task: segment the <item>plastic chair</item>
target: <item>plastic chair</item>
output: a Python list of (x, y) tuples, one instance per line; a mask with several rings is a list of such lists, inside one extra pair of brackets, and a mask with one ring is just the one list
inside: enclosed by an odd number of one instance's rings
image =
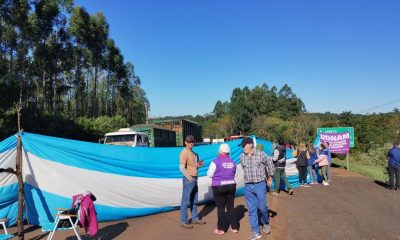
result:
[[(73, 230), (78, 240), (82, 240), (77, 230), (78, 226), (79, 218), (77, 214), (63, 214), (64, 210), (65, 211), (69, 209), (58, 208), (56, 209), (57, 213), (56, 218), (54, 223), (50, 223), (43, 226), (42, 227), (42, 231), (45, 232), (50, 232), (49, 236), (48, 236), (47, 240), (51, 240), (53, 238), (56, 231)], [(57, 227), (60, 221), (64, 219), (69, 221), (71, 225), (71, 227)], [(76, 218), (75, 222), (74, 220), (73, 222), (72, 218)]]
[(2, 218), (1, 220), (0, 218), (0, 223), (3, 227), (5, 234), (0, 234), (0, 240), (4, 240), (9, 239), (15, 236), (11, 234), (8, 234), (7, 229), (5, 224), (7, 220), (6, 218)]

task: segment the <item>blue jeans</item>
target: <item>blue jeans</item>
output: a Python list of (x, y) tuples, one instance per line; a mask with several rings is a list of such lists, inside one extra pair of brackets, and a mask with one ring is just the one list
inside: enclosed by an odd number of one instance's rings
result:
[(263, 181), (258, 183), (245, 183), (245, 194), (246, 204), (249, 211), (249, 220), (253, 233), (260, 233), (259, 220), (258, 218), (260, 213), (261, 222), (264, 226), (264, 224), (269, 225), (269, 217), (268, 208), (266, 200), (266, 183), (267, 182)]
[(199, 220), (198, 214), (197, 212), (198, 196), (198, 192), (197, 177), (192, 177), (194, 182), (190, 183), (184, 176), (183, 178), (183, 188), (181, 204), (180, 209), (180, 213), (181, 223), (187, 224), (188, 223), (188, 219), (187, 208), (190, 208), (191, 211), (192, 221), (196, 221)]

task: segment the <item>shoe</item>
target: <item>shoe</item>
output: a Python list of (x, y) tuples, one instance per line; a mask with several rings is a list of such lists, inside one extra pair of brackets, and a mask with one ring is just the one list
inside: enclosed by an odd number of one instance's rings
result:
[(193, 229), (193, 226), (189, 224), (185, 223), (181, 223), (181, 227), (189, 229)]
[(234, 233), (239, 233), (239, 230), (237, 229), (232, 229), (230, 230)]
[(288, 192), (289, 195), (293, 195), (294, 191), (293, 189), (289, 189)]
[(222, 230), (216, 229), (214, 229), (214, 233), (220, 235), (222, 235), (226, 233)]
[(192, 221), (192, 225), (193, 224), (203, 225), (206, 224), (206, 221), (200, 220), (199, 220)]
[(249, 240), (253, 240), (260, 239), (261, 238), (261, 234), (259, 233), (253, 233), (251, 237), (249, 237)]
[(271, 192), (271, 195), (275, 197), (278, 197), (279, 195), (279, 193), (274, 191), (275, 192)]
[(308, 188), (312, 187), (308, 184), (304, 185), (304, 187)]
[(304, 187), (304, 185), (302, 184), (300, 184), (299, 187)]
[(329, 184), (330, 183), (326, 182), (322, 184), (325, 186), (329, 186)]
[(270, 226), (268, 224), (264, 224), (266, 225), (263, 225), (262, 229), (265, 234), (270, 234), (271, 230), (270, 231)]

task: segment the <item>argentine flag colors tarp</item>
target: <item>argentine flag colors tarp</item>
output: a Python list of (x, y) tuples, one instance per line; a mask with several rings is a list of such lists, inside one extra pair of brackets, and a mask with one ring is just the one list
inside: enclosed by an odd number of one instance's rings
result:
[[(39, 135), (23, 132), (21, 136), (23, 149), (23, 174), (26, 208), (25, 216), (30, 224), (41, 225), (54, 221), (55, 208), (63, 207), (68, 209), (71, 205), (72, 196), (90, 190), (97, 198), (95, 205), (99, 221), (115, 220), (151, 214), (176, 209), (180, 206), (182, 187), (182, 178), (179, 168), (179, 154), (183, 147), (161, 148), (136, 148), (98, 144)], [(9, 218), (8, 225), (16, 224), (18, 193), (18, 185), (16, 176), (9, 173), (0, 173), (0, 218)], [(219, 144), (194, 147), (194, 150), (204, 162), (205, 166), (199, 169), (199, 202), (211, 201), (213, 198), (210, 186), (211, 180), (206, 174), (209, 165), (217, 156)], [(15, 169), (17, 140), (16, 136), (12, 136), (0, 142), (0, 168), (11, 168)], [(237, 185), (237, 195), (243, 194), (243, 172), (240, 166), (240, 155), (242, 148), (238, 146), (241, 140), (227, 141), (230, 146), (232, 159), (238, 164)], [(293, 160), (288, 160), (286, 172), (292, 185), (298, 184), (297, 171)], [(257, 138), (255, 143), (264, 145), (264, 150), (268, 155), (272, 155), (272, 142)], [(290, 159), (291, 151), (287, 151)]]

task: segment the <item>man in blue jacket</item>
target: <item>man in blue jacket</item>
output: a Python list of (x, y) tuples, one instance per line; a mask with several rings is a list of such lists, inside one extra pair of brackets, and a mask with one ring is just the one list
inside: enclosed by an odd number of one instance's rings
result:
[(398, 141), (393, 148), (388, 152), (388, 163), (389, 181), (390, 189), (395, 190), (400, 190), (400, 144)]

